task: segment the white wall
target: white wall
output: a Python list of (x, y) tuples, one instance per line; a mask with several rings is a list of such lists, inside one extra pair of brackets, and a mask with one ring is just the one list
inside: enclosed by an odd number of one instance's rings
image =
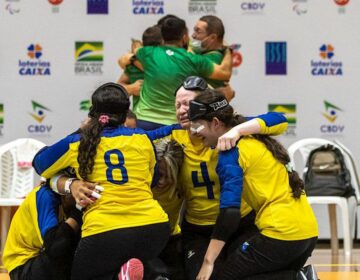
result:
[[(33, 137), (50, 144), (76, 129), (87, 113), (80, 110), (80, 102), (89, 98), (93, 90), (103, 82), (116, 80), (121, 72), (116, 62), (118, 57), (130, 49), (130, 38), (140, 38), (143, 30), (168, 13), (176, 14), (186, 20), (190, 30), (198, 18), (206, 13), (200, 10), (206, 10), (222, 18), (226, 29), (226, 41), (230, 44), (239, 44), (243, 62), (234, 72), (231, 82), (237, 93), (233, 105), (244, 115), (255, 115), (268, 111), (268, 104), (296, 104), (296, 110), (290, 108), (289, 113), (296, 121), (288, 135), (278, 138), (287, 146), (298, 139), (310, 137), (338, 138), (353, 151), (356, 159), (360, 159), (360, 148), (358, 144), (360, 132), (356, 125), (357, 111), (360, 105), (358, 76), (360, 72), (360, 1), (352, 0), (341, 8), (332, 0), (261, 0), (257, 1), (229, 0), (188, 1), (160, 0), (109, 0), (108, 15), (87, 15), (87, 1), (64, 1), (57, 7), (44, 0), (0, 0), (0, 102), (3, 106), (3, 121), (0, 121), (0, 144), (22, 137)], [(75, 42), (103, 42), (101, 69), (102, 75), (75, 75)], [(287, 43), (287, 75), (265, 75), (265, 42), (275, 42)], [(311, 61), (341, 63), (342, 75), (315, 76), (311, 74)], [(28, 63), (36, 63), (40, 61), (50, 63), (50, 75), (19, 75), (19, 60)], [(330, 59), (321, 59), (319, 49), (324, 43), (334, 46), (334, 56)], [(27, 48), (32, 44), (39, 44), (42, 48), (40, 59), (31, 59), (27, 54)], [(152, 11), (159, 14), (133, 14), (148, 6), (144, 2), (151, 3)], [(322, 113), (329, 114), (332, 108), (336, 117), (332, 123)], [(30, 113), (38, 117), (45, 116), (41, 123), (33, 118)], [(32, 100), (47, 108), (32, 107)], [(320, 220), (320, 228), (325, 228), (326, 217)], [(325, 109), (324, 100), (336, 107)], [(189, 11), (189, 7), (197, 7), (199, 12)], [(320, 131), (329, 126), (336, 131)], [(34, 132), (35, 128), (43, 131)]]

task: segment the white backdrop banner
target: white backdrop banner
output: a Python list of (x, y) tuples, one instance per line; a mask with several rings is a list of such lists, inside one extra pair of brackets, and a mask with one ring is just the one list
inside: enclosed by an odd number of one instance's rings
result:
[(142, 32), (166, 14), (174, 14), (186, 20), (190, 33), (199, 17), (208, 14), (214, 14), (223, 20), (225, 27), (225, 40), (235, 48), (233, 60), (234, 66), (231, 84), (237, 93), (232, 105), (241, 113), (247, 116), (255, 115), (270, 111), (284, 112), (290, 123), (288, 132), (278, 139), (287, 146), (299, 139), (307, 137), (338, 138), (353, 151), (358, 163), (360, 156), (360, 129), (356, 126), (357, 110), (360, 106), (360, 82), (360, 1), (354, 0), (185, 0), (86, 0), (79, 1), (61, 0), (0, 0), (0, 145), (20, 137), (33, 137), (50, 144), (77, 129), (80, 123), (86, 116), (89, 105), (88, 101), (94, 89), (102, 83), (116, 80), (122, 72), (117, 64), (118, 57), (130, 50), (131, 38), (141, 38)]

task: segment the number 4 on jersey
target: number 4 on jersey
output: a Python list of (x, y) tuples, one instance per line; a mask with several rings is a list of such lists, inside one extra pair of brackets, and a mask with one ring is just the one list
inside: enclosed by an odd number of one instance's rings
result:
[(215, 184), (215, 182), (210, 180), (207, 167), (206, 162), (201, 162), (200, 165), (201, 170), (201, 174), (203, 178), (203, 182), (199, 182), (199, 180), (198, 171), (192, 171), (192, 179), (194, 187), (206, 187), (208, 199), (214, 199), (214, 196), (213, 187)]

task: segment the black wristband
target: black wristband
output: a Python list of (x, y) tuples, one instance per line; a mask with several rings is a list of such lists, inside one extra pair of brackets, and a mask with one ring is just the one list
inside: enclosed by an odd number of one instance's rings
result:
[(227, 208), (221, 209), (219, 214), (212, 234), (212, 238), (215, 239), (225, 241), (225, 242), (230, 238), (233, 233), (235, 233), (239, 226), (241, 217), (239, 208), (231, 207), (232, 208)]

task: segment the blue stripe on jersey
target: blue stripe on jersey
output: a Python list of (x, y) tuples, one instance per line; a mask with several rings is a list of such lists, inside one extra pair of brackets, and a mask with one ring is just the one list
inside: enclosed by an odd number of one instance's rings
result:
[(149, 131), (146, 131), (147, 134), (151, 141), (152, 141), (169, 136), (172, 132), (174, 130), (185, 130), (178, 124), (172, 124), (174, 125), (163, 126), (157, 129)]
[(69, 145), (72, 143), (79, 141), (81, 135), (77, 134), (72, 134), (61, 140), (57, 143), (49, 147), (49, 146), (45, 147), (38, 152), (35, 156), (32, 163), (34, 168), (36, 172), (40, 175), (50, 166), (54, 164), (59, 158), (69, 150)]
[(240, 208), (241, 200), (241, 196), (243, 188), (243, 171), (238, 162), (239, 158), (239, 154), (238, 147), (231, 148), (231, 150), (219, 153), (219, 157), (217, 166), (216, 171), (219, 177), (221, 187), (220, 200), (220, 209), (223, 208), (235, 207)]
[(43, 239), (48, 230), (58, 225), (59, 221), (58, 220), (58, 211), (60, 200), (58, 196), (51, 190), (49, 186), (45, 185), (46, 186), (42, 186), (36, 194), (36, 201), (38, 226), (41, 233)]
[(273, 112), (268, 112), (267, 114), (263, 114), (255, 117), (245, 117), (249, 120), (253, 119), (254, 118), (258, 118), (263, 120), (267, 126), (268, 127), (278, 125), (285, 122), (286, 124), (287, 120), (283, 113)]

